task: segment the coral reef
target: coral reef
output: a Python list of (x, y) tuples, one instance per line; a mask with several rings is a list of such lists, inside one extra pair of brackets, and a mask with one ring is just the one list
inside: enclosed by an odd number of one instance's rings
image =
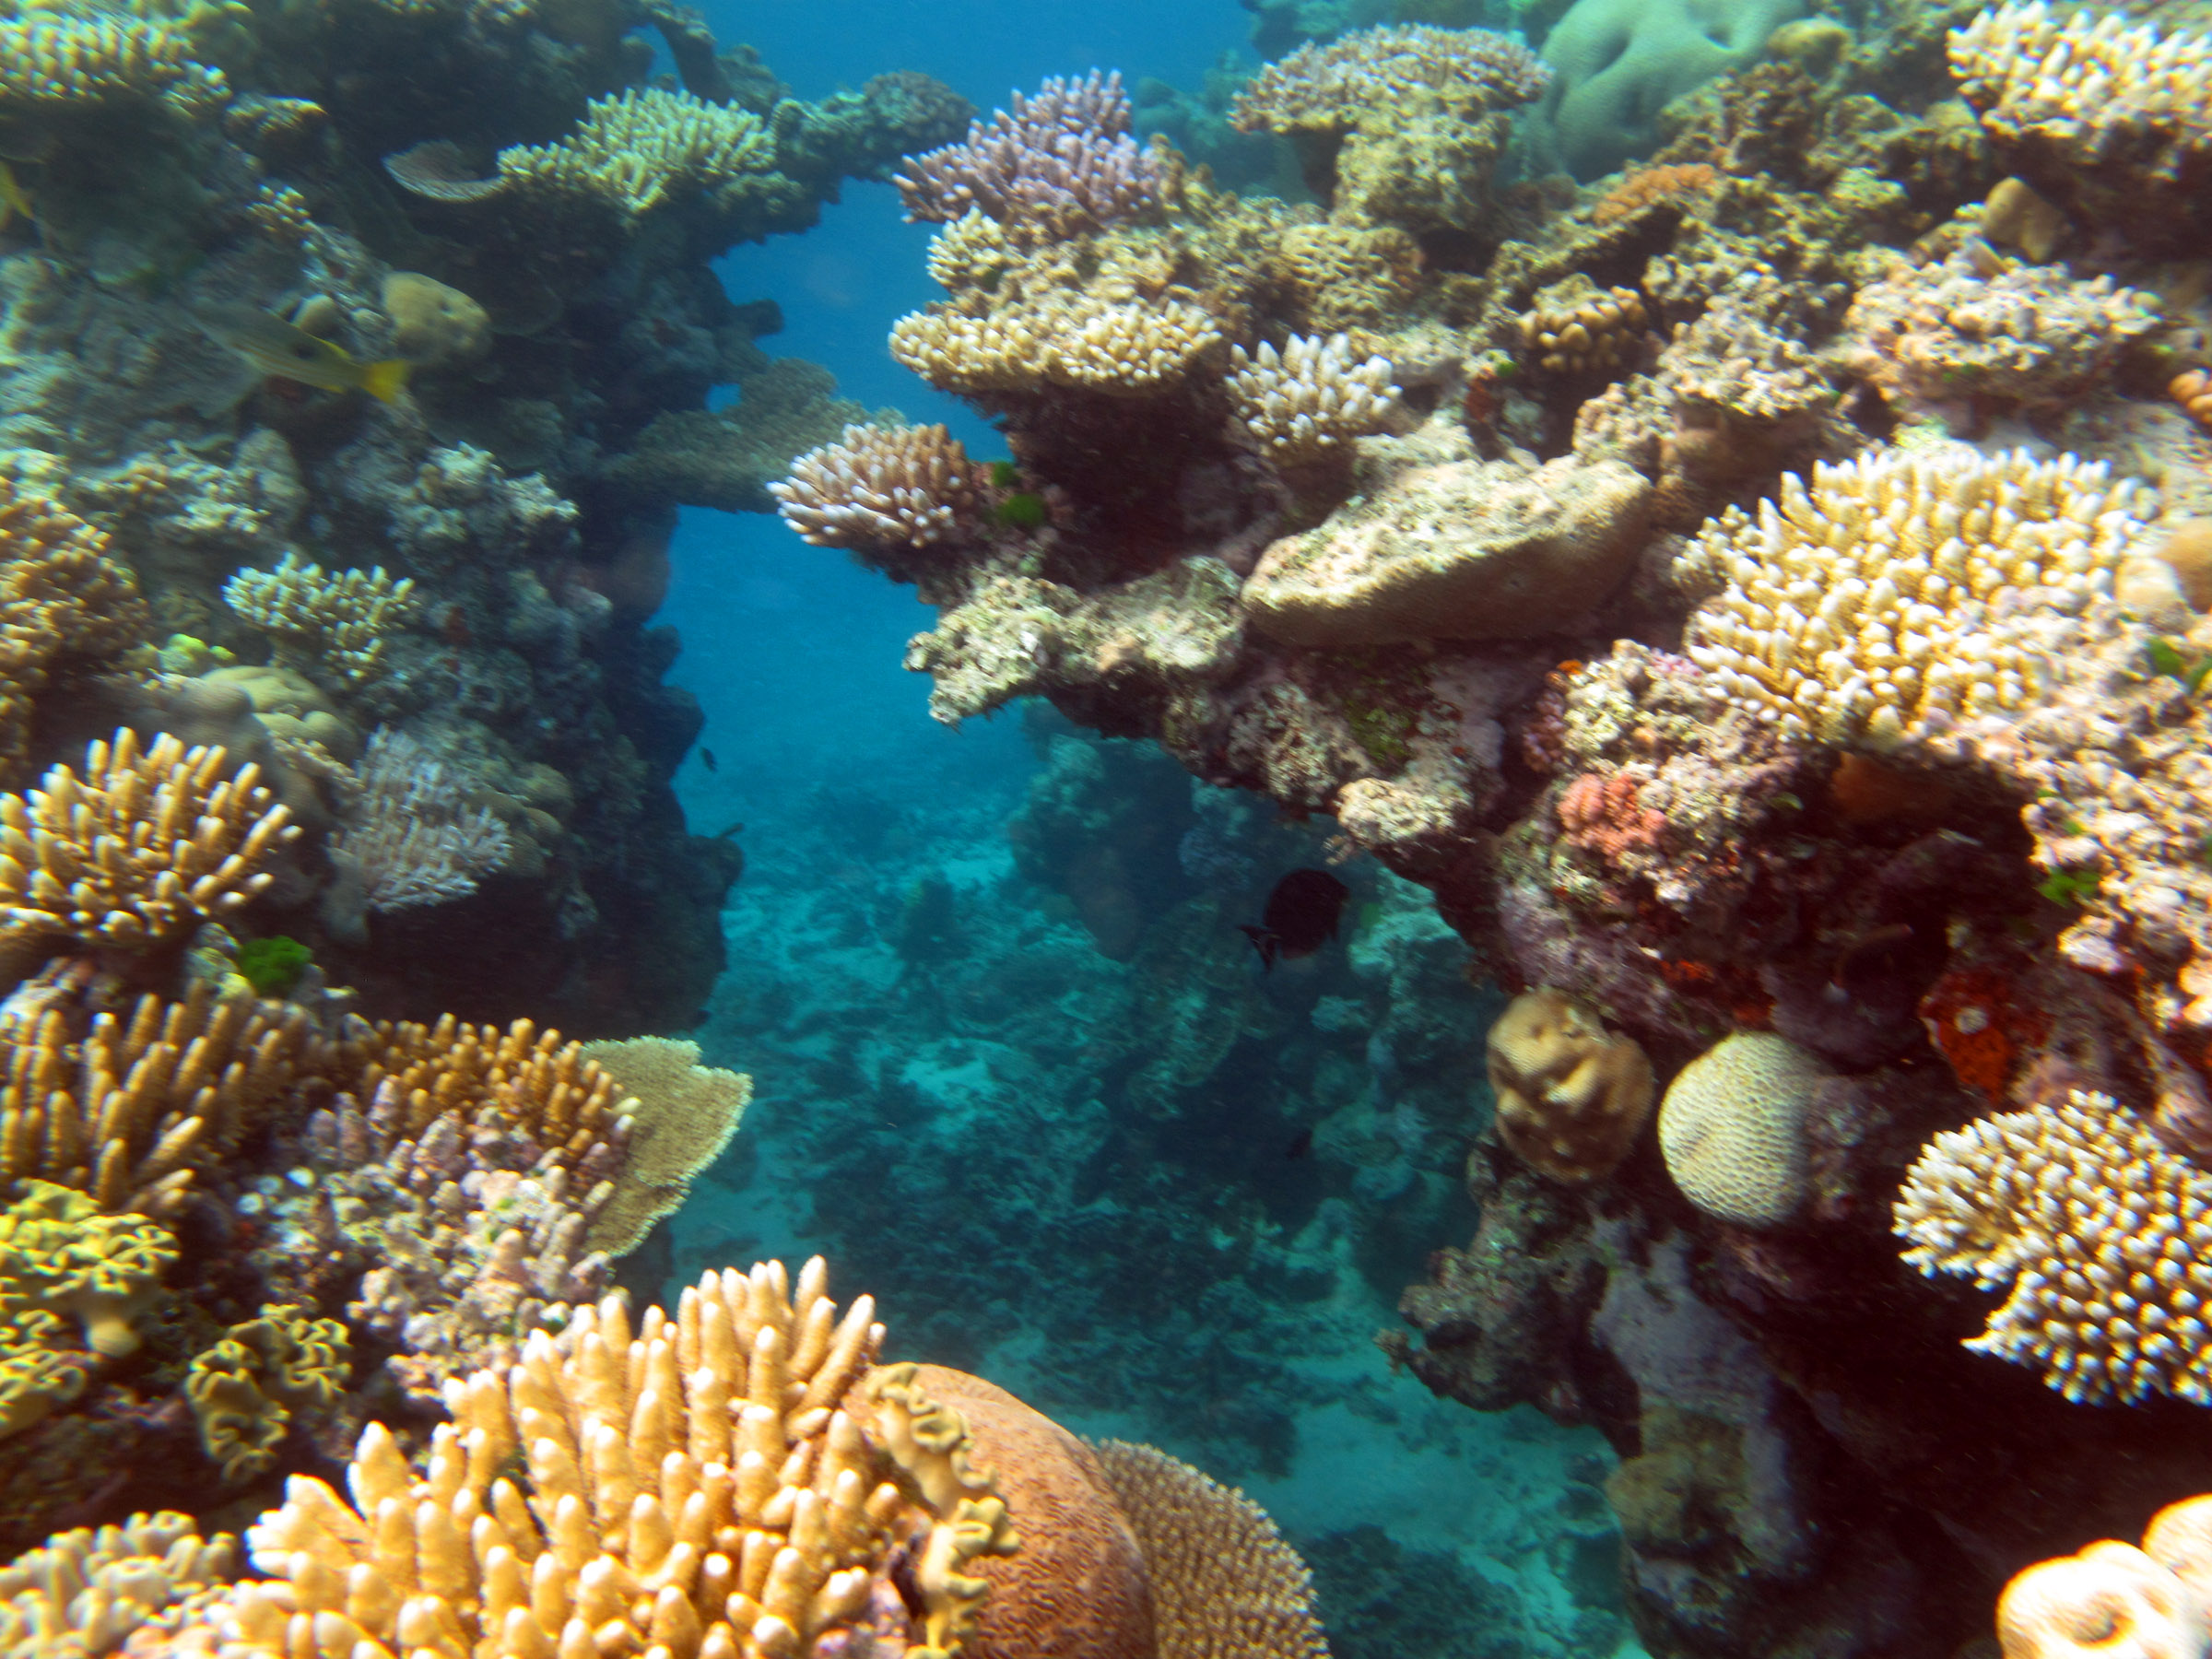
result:
[(0, 1640), (12, 1652), (88, 1658), (118, 1651), (135, 1632), (164, 1629), (174, 1609), (236, 1576), (236, 1539), (228, 1534), (203, 1538), (189, 1515), (137, 1512), (114, 1524), (71, 1530), (0, 1567)]
[(2039, 1563), (2014, 1576), (1997, 1605), (1996, 1634), (2006, 1659), (2058, 1659), (2107, 1642), (2147, 1653), (2192, 1653), (2212, 1639), (2212, 1574), (2207, 1573), (2206, 1541), (2212, 1500), (2200, 1496), (2169, 1505), (2153, 1516), (2139, 1548), (2108, 1539), (2086, 1546), (2075, 1555)]
[(1669, 1084), (1658, 1113), (1658, 1139), (1670, 1178), (1699, 1209), (1720, 1219), (1750, 1228), (1783, 1226), (1795, 1216), (1805, 1200), (1806, 1120), (1818, 1084), (1830, 1075), (1816, 1056), (1784, 1038), (1763, 1032), (1735, 1033), (1685, 1066)]
[(1655, 1089), (1650, 1063), (1633, 1039), (1609, 1034), (1593, 1012), (1558, 991), (1544, 987), (1517, 996), (1491, 1028), (1488, 1040), (1488, 1071), (1500, 1140), (1518, 1156), (1553, 1180), (1573, 1186), (1606, 1177), (1625, 1159), (1648, 1119)]

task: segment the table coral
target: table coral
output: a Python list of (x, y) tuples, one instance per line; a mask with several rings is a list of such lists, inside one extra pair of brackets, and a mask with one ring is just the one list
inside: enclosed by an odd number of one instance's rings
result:
[(1159, 206), (1166, 179), (1159, 158), (1140, 149), (1131, 132), (1131, 109), (1117, 71), (1102, 76), (1095, 69), (1081, 82), (1048, 77), (1034, 95), (1013, 94), (1011, 112), (994, 111), (990, 121), (971, 124), (966, 142), (916, 155), (896, 180), (909, 219), (946, 223), (977, 210), (1024, 240), (1046, 240), (1145, 216)]
[(2041, 463), (2019, 452), (1988, 460), (1971, 453), (1887, 453), (1784, 477), (1778, 502), (1762, 499), (1756, 520), (1731, 507), (1677, 559), (1677, 580), (1725, 585), (1692, 619), (1685, 653), (1716, 679), (1727, 700), (1787, 735), (1886, 749), (1929, 737), (1959, 719), (2029, 708), (2045, 695), (2050, 667), (1995, 626), (2002, 618), (2036, 607), (2067, 615), (2112, 590), (2115, 571), (2144, 542), (2155, 508), (2139, 485), (2070, 456)]
[(194, 1356), (182, 1387), (198, 1424), (201, 1444), (228, 1483), (241, 1483), (269, 1469), (299, 1411), (328, 1411), (341, 1397), (352, 1356), (345, 1325), (335, 1320), (309, 1318), (299, 1307), (266, 1308), (253, 1319), (229, 1327), (221, 1339)]
[(137, 735), (128, 729), (89, 746), (82, 772), (56, 764), (28, 794), (0, 794), (0, 944), (79, 939), (121, 951), (144, 951), (172, 939), (203, 918), (229, 915), (251, 901), (274, 877), (263, 865), (297, 833), (286, 807), (275, 803), (251, 763), (232, 771), (223, 748), (185, 747), (165, 734), (142, 751)]
[(499, 175), (519, 194), (573, 198), (610, 206), (628, 222), (686, 195), (701, 194), (726, 210), (775, 180), (776, 147), (759, 117), (747, 110), (707, 102), (687, 92), (648, 88), (595, 99), (575, 130), (548, 145), (510, 147), (498, 154)]
[(2164, 1393), (2198, 1405), (2212, 1405), (2212, 1335), (2203, 1313), (2212, 1285), (2212, 1178), (2164, 1147), (2145, 1117), (2105, 1095), (2077, 1090), (2022, 1111), (1995, 1115), (1935, 1136), (1908, 1172), (1894, 1206), (1894, 1231), (1908, 1243), (1902, 1258), (1929, 1277), (1945, 1272), (2009, 1294), (1967, 1347), (2034, 1369), (2071, 1401), (2132, 1403)]
[(2059, 13), (2040, 0), (1991, 6), (1948, 35), (1948, 56), (1962, 94), (1994, 140), (2038, 190), (2104, 224), (2125, 227), (2146, 252), (2188, 248), (2208, 223), (2206, 187), (2212, 176), (2212, 110), (2203, 91), (2212, 73), (2212, 37), (2132, 21), (2118, 13)]
[(1993, 407), (2045, 406), (2074, 397), (2109, 379), (2125, 347), (2163, 326), (2154, 298), (2115, 286), (2109, 275), (2084, 281), (2070, 279), (2061, 268), (2038, 265), (1990, 271), (1963, 250), (1941, 264), (1919, 265), (1893, 258), (1882, 277), (1859, 288), (1844, 324), (1854, 338), (1852, 365), (1911, 414), (1963, 404), (1983, 416)]
[(699, 1045), (684, 1041), (647, 1036), (584, 1044), (583, 1056), (614, 1077), (631, 1124), (626, 1157), (613, 1192), (592, 1225), (588, 1247), (609, 1257), (626, 1256), (641, 1243), (654, 1224), (681, 1206), (693, 1179), (720, 1157), (739, 1127), (753, 1091), (750, 1076), (700, 1065)]
[(239, 570), (224, 585), (221, 597), (245, 621), (270, 635), (278, 665), (301, 672), (315, 671), (357, 688), (375, 675), (388, 637), (409, 613), (415, 584), (411, 579), (392, 580), (381, 567), (366, 571), (351, 570), (334, 575), (287, 552), (273, 571)]
[[(912, 1366), (868, 1370), (883, 1334), (866, 1297), (838, 1316), (818, 1259), (791, 1285), (779, 1266), (708, 1276), (684, 1293), (674, 1321), (653, 1307), (635, 1328), (618, 1300), (582, 1310), (560, 1342), (535, 1332), (514, 1368), (457, 1378), (445, 1391), (455, 1422), (435, 1430), (426, 1473), (415, 1473), (381, 1424), (364, 1430), (348, 1476), (357, 1510), (318, 1479), (294, 1477), (286, 1502), (248, 1532), (250, 1553), (274, 1581), (240, 1585), (198, 1616), (237, 1655), (284, 1655), (324, 1631), (356, 1653), (430, 1653), (459, 1659), (485, 1639), (538, 1653), (611, 1641), (686, 1659), (782, 1659), (882, 1640), (954, 1653), (971, 1632), (985, 1589), (968, 1564), (1018, 1542), (987, 1476), (970, 1465), (965, 1425), (913, 1382)], [(892, 1583), (894, 1548), (912, 1606)]]

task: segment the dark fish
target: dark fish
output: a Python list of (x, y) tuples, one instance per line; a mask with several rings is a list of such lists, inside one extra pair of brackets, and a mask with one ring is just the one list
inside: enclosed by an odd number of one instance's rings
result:
[(710, 773), (718, 772), (718, 762), (712, 750), (701, 745), (698, 751), (701, 763)]
[(1313, 1129), (1310, 1126), (1303, 1129), (1294, 1137), (1286, 1149), (1285, 1156), (1288, 1159), (1302, 1159), (1311, 1150), (1314, 1136)]
[(1262, 925), (1240, 927), (1260, 952), (1265, 969), (1270, 970), (1277, 959), (1291, 959), (1312, 955), (1335, 935), (1338, 919), (1349, 890), (1341, 880), (1325, 871), (1309, 868), (1292, 871), (1277, 883), (1265, 905)]

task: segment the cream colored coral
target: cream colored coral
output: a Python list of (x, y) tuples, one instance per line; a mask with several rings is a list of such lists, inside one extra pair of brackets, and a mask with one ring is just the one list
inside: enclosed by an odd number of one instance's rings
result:
[(1340, 333), (1327, 338), (1292, 335), (1280, 352), (1265, 341), (1251, 354), (1232, 346), (1228, 391), (1238, 420), (1268, 458), (1283, 465), (1307, 465), (1349, 452), (1352, 440), (1382, 429), (1400, 396), (1389, 360), (1376, 355), (1356, 362), (1348, 335)]
[[(889, 1643), (920, 1657), (954, 1652), (984, 1592), (966, 1564), (1016, 1543), (987, 1477), (968, 1466), (960, 1418), (915, 1397), (909, 1367), (862, 1378), (883, 1335), (865, 1297), (839, 1318), (818, 1258), (791, 1288), (779, 1264), (709, 1276), (684, 1294), (675, 1321), (650, 1308), (635, 1332), (618, 1299), (582, 1311), (560, 1341), (534, 1333), (518, 1365), (451, 1382), (445, 1391), (453, 1423), (435, 1430), (424, 1473), (413, 1470), (381, 1424), (364, 1430), (349, 1475), (352, 1506), (318, 1479), (294, 1477), (285, 1503), (249, 1532), (253, 1559), (275, 1582), (241, 1585), (206, 1615), (237, 1659), (318, 1653), (364, 1659), (541, 1659), (633, 1652), (668, 1659), (778, 1659)], [(915, 1614), (889, 1581), (889, 1557), (905, 1548)]]
[(1494, 32), (1414, 25), (1358, 29), (1326, 43), (1310, 43), (1260, 70), (1232, 105), (1231, 119), (1240, 131), (1341, 131), (1408, 98), (1433, 98), (1464, 113), (1509, 108), (1538, 98), (1551, 80), (1551, 71), (1519, 43)]
[(104, 1212), (162, 1214), (180, 1203), (195, 1167), (222, 1154), (284, 1099), (300, 1075), (308, 1039), (300, 1011), (242, 998), (219, 1001), (210, 982), (200, 980), (181, 1002), (147, 994), (125, 1015), (103, 1011), (93, 1016), (81, 1039), (75, 1034), (72, 1008), (60, 1005), (21, 1013), (0, 1027), (0, 1179), (42, 1179), (86, 1193)]
[(606, 1206), (593, 1221), (588, 1247), (617, 1259), (641, 1244), (654, 1223), (680, 1207), (695, 1176), (716, 1161), (738, 1129), (753, 1092), (750, 1076), (700, 1065), (700, 1046), (688, 1041), (648, 1036), (583, 1044), (582, 1056), (610, 1074), (623, 1097), (621, 1108), (633, 1122), (626, 1159)]
[(807, 543), (849, 547), (923, 547), (971, 534), (979, 504), (971, 463), (962, 445), (941, 425), (892, 427), (846, 425), (839, 441), (812, 449), (794, 462), (789, 477), (768, 486), (782, 516)]
[(412, 579), (392, 580), (380, 567), (367, 572), (352, 569), (333, 577), (314, 563), (302, 564), (288, 551), (274, 571), (240, 570), (229, 579), (221, 593), (226, 604), (244, 620), (270, 634), (279, 665), (300, 670), (321, 667), (358, 685), (374, 674), (389, 633), (402, 622), (411, 606)]
[(980, 318), (943, 310), (911, 314), (894, 324), (888, 345), (896, 359), (941, 388), (957, 392), (1035, 391), (1050, 385), (1130, 395), (1147, 395), (1182, 380), (1220, 344), (1221, 334), (1208, 312), (1195, 304), (1171, 298), (1115, 300), (1049, 290), (1029, 305), (1001, 307)]
[(1794, 1217), (1803, 1203), (1806, 1148), (1804, 1124), (1815, 1090), (1830, 1072), (1810, 1052), (1773, 1033), (1738, 1031), (1691, 1061), (1670, 1084), (1660, 1107), (1657, 1135), (1670, 1177), (1698, 1208), (1721, 1219), (1753, 1228), (1779, 1226)]
[(123, 96), (169, 96), (181, 102), (219, 99), (227, 90), (220, 71), (191, 60), (191, 41), (184, 34), (152, 23), (113, 17), (75, 17), (32, 10), (21, 17), (0, 23), (0, 112), (93, 101)]
[(1960, 447), (1927, 452), (1888, 452), (1837, 465), (1816, 464), (1809, 484), (1791, 474), (1752, 519), (1733, 507), (1710, 523), (1676, 563), (1678, 581), (1725, 584), (1693, 618), (1685, 649), (1734, 704), (1788, 736), (1884, 749), (1937, 735), (1961, 719), (2028, 708), (2050, 688), (2051, 667), (1998, 624), (2023, 612), (2075, 613), (2112, 590), (2115, 570), (2143, 545), (2158, 506), (2147, 488), (2071, 456), (2038, 463), (2020, 451), (1989, 458)]
[(2205, 1547), (2207, 1526), (2212, 1524), (2212, 1496), (2185, 1500), (2159, 1511), (2146, 1532), (2141, 1548), (2109, 1540), (2089, 1544), (2075, 1555), (2037, 1563), (2013, 1577), (1998, 1601), (1995, 1628), (2005, 1659), (2199, 1659), (2212, 1645), (2212, 1572), (2207, 1572)]
[(1627, 1158), (1649, 1116), (1655, 1087), (1650, 1061), (1634, 1039), (1608, 1032), (1592, 1009), (1555, 988), (1540, 987), (1515, 997), (1491, 1027), (1487, 1038), (1488, 1067), (1500, 1137), (1513, 1153), (1553, 1180), (1580, 1185), (1606, 1176)]
[(39, 790), (0, 795), (0, 941), (77, 938), (127, 950), (147, 949), (186, 931), (203, 918), (225, 916), (251, 900), (273, 877), (261, 865), (299, 832), (249, 763), (232, 772), (224, 748), (185, 746), (166, 733), (142, 752), (136, 734), (124, 728), (112, 741), (90, 744), (82, 775), (65, 764), (49, 769)]
[(1924, 1274), (1971, 1277), (1983, 1289), (2010, 1288), (1970, 1348), (2036, 1369), (2069, 1400), (2133, 1402), (2161, 1393), (2212, 1406), (2212, 1331), (2206, 1328), (2206, 1303), (2212, 1299), (2212, 1177), (2166, 1148), (2142, 1116), (2101, 1094), (2074, 1090), (2065, 1100), (1981, 1120), (1933, 1138), (1908, 1171), (1894, 1206), (1893, 1230), (1910, 1243), (1902, 1258)]
[(1141, 1547), (1151, 1592), (1160, 1659), (1327, 1659), (1327, 1644), (1313, 1607), (1312, 1574), (1264, 1511), (1243, 1495), (1150, 1445), (1108, 1441), (1090, 1447)]
[(2010, 140), (2030, 133), (2053, 138), (2077, 164), (2089, 165), (2138, 146), (2147, 129), (2176, 136), (2190, 147), (2212, 147), (2212, 107), (2205, 90), (2212, 82), (2212, 38), (2132, 23), (2119, 12), (2062, 14), (2038, 0), (1986, 9), (1947, 37), (1950, 63), (1963, 94), (1994, 133)]
[(228, 1533), (204, 1539), (187, 1514), (136, 1512), (119, 1524), (59, 1533), (0, 1568), (0, 1651), (16, 1659), (100, 1659), (116, 1653), (133, 1633), (157, 1621), (166, 1608), (235, 1577), (236, 1540)]
[(710, 103), (688, 93), (645, 88), (594, 100), (577, 130), (550, 145), (512, 147), (499, 152), (500, 175), (523, 186), (608, 201), (629, 217), (642, 216), (684, 189), (708, 188), (775, 170), (775, 146), (758, 116), (737, 106)]

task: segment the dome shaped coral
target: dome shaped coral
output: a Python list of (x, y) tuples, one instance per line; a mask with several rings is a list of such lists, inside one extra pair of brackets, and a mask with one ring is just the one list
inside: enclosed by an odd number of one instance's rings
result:
[(1516, 997), (1491, 1028), (1488, 1041), (1489, 1078), (1497, 1098), (1497, 1121), (1500, 1137), (1517, 1156), (1554, 1180), (1578, 1185), (1606, 1176), (1626, 1158), (1649, 1114), (1655, 1086), (1650, 1064), (1640, 1046), (1630, 1037), (1608, 1034), (1596, 1014), (1559, 990), (1542, 987)]

